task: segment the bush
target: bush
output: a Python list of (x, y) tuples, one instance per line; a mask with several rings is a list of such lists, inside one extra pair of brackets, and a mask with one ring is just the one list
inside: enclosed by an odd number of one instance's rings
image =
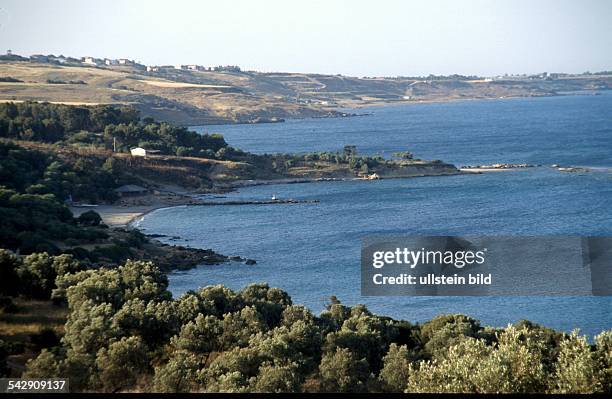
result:
[(351, 352), (347, 349), (338, 347), (334, 353), (327, 353), (323, 355), (319, 369), (323, 391), (328, 392), (365, 392), (367, 389), (367, 381), (369, 377), (369, 367), (365, 359), (359, 359)]
[(424, 361), (409, 366), (409, 376), (407, 392), (490, 393), (523, 393), (544, 392), (546, 385), (546, 375), (542, 361), (542, 343), (532, 339), (528, 330), (518, 330), (510, 325), (506, 330), (499, 334), (497, 345), (490, 346), (484, 340), (464, 336), (446, 350), (443, 355), (435, 357), (433, 361)]
[[(61, 342), (51, 350), (43, 349), (40, 355), (28, 363), (25, 377), (69, 377), (72, 390), (93, 391), (142, 390), (150, 380), (154, 390), (162, 392), (204, 391), (209, 392), (380, 392), (533, 393), (555, 392), (580, 393), (610, 391), (612, 332), (608, 331), (596, 337), (594, 346), (576, 334), (569, 336), (526, 322), (504, 328), (481, 328), (479, 322), (461, 314), (440, 316), (420, 326), (375, 315), (362, 305), (347, 307), (335, 299), (318, 318), (303, 306), (293, 305), (286, 292), (257, 283), (236, 292), (222, 286), (213, 286), (190, 292), (172, 301), (166, 276), (151, 263), (128, 261), (121, 267), (79, 271), (71, 257), (41, 254), (29, 258), (22, 267), (47, 282), (46, 272), (57, 274), (52, 298), (67, 302), (69, 313)], [(45, 332), (31, 341), (38, 347), (57, 345), (57, 337)]]
[(409, 367), (413, 360), (414, 355), (412, 355), (406, 346), (399, 346), (394, 343), (390, 345), (389, 350), (383, 359), (384, 366), (380, 373), (380, 377), (386, 390), (392, 392), (404, 392), (408, 383), (409, 375)]
[(603, 381), (604, 375), (597, 361), (596, 354), (591, 351), (591, 348), (584, 336), (578, 336), (576, 330), (570, 337), (561, 342), (560, 351), (554, 376), (551, 381), (550, 391), (554, 393), (580, 393), (585, 394), (599, 392), (603, 391)]
[(97, 352), (96, 365), (99, 373), (97, 377), (103, 390), (109, 392), (115, 392), (120, 389), (130, 387), (134, 385), (138, 377), (147, 370), (149, 362), (148, 361), (147, 348), (139, 337), (131, 336), (110, 344), (108, 349), (104, 348)]
[(77, 219), (77, 223), (84, 226), (99, 226), (102, 220), (102, 219), (98, 213), (92, 210), (90, 210), (81, 214)]
[(197, 374), (199, 363), (195, 356), (182, 351), (175, 353), (173, 357), (165, 364), (156, 368), (153, 381), (153, 389), (155, 392), (168, 393), (178, 393), (191, 392), (195, 390), (198, 384), (197, 379)]
[(250, 392), (279, 393), (284, 393), (299, 392), (303, 377), (300, 373), (298, 365), (294, 363), (286, 365), (274, 365), (267, 363), (260, 367), (258, 376), (256, 378), (252, 384), (251, 382)]

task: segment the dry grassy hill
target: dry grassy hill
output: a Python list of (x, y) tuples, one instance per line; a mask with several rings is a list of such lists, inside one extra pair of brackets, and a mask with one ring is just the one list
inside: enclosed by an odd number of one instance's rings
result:
[[(0, 101), (24, 101), (29, 100), (82, 105), (106, 104), (131, 105), (141, 110), (143, 115), (182, 124), (197, 124), (247, 122), (263, 119), (308, 116), (325, 116), (329, 111), (282, 100), (276, 97), (260, 93), (251, 93), (248, 86), (238, 76), (210, 73), (203, 77), (204, 73), (183, 74), (183, 78), (157, 76), (123, 68), (109, 68), (65, 66), (24, 62), (0, 63), (0, 77), (15, 79), (19, 82), (0, 82)], [(223, 80), (217, 79), (214, 75), (223, 75)]]
[(143, 115), (184, 125), (245, 122), (258, 122), (291, 117), (321, 117), (342, 115), (336, 111), (338, 107), (356, 107), (387, 103), (433, 101), (555, 95), (566, 91), (612, 89), (612, 75), (586, 75), (566, 76), (553, 79), (510, 79), (506, 80), (464, 79), (364, 78), (315, 74), (199, 71), (165, 68), (150, 73), (136, 67), (116, 66), (101, 67), (81, 66), (68, 66), (21, 61), (0, 61), (0, 101), (45, 101), (72, 104), (129, 104), (141, 110)]

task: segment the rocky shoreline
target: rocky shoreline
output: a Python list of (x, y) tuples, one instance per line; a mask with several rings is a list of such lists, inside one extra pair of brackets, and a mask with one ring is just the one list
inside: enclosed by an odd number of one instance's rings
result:
[[(211, 249), (203, 249), (170, 244), (165, 243), (157, 239), (153, 239), (148, 235), (151, 246), (156, 248), (148, 248), (143, 257), (145, 259), (149, 257), (161, 268), (166, 271), (179, 270), (187, 270), (202, 265), (216, 265), (228, 262), (234, 262), (243, 263), (247, 265), (255, 265), (257, 262), (253, 259), (236, 256), (228, 256), (218, 253)], [(155, 235), (158, 239), (161, 235)]]
[[(82, 207), (74, 206), (70, 208), (76, 216), (88, 210), (93, 210), (99, 213), (104, 223), (117, 230), (138, 229), (138, 221), (147, 214), (156, 210), (178, 206), (223, 206), (317, 204), (320, 200), (280, 199), (275, 198), (263, 200), (235, 201), (207, 201), (197, 197), (202, 192), (176, 187), (165, 187), (153, 191), (147, 195), (135, 198), (126, 198), (113, 205), (103, 205), (92, 207)], [(203, 249), (174, 244), (172, 241), (179, 241), (180, 237), (170, 237), (160, 234), (147, 235), (147, 244), (141, 249), (136, 249), (138, 259), (155, 261), (165, 271), (190, 269), (199, 265), (209, 265), (233, 262), (255, 265), (257, 260), (234, 255), (220, 254), (211, 249)], [(452, 165), (437, 161), (407, 164), (384, 168), (381, 172), (380, 179), (391, 179), (431, 176), (446, 176), (464, 173)], [(244, 187), (259, 185), (294, 184), (335, 181), (360, 181), (369, 180), (356, 176), (347, 176), (341, 174), (313, 177), (301, 177), (264, 180), (240, 180), (215, 186), (209, 193), (225, 193)]]

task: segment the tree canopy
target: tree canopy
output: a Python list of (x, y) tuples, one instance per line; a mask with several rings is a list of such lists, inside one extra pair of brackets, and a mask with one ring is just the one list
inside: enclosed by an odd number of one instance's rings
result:
[[(16, 279), (28, 272), (38, 295), (47, 295), (50, 279), (56, 276), (52, 296), (66, 300), (69, 312), (61, 344), (44, 349), (38, 357), (28, 362), (25, 378), (70, 377), (71, 389), (110, 392), (125, 390), (175, 392), (490, 392), (530, 393), (535, 392), (581, 393), (610, 392), (612, 332), (602, 332), (591, 345), (583, 335), (559, 333), (525, 321), (505, 328), (482, 327), (478, 321), (462, 315), (442, 315), (421, 325), (374, 315), (363, 305), (348, 307), (334, 299), (318, 317), (302, 306), (293, 304), (287, 293), (263, 284), (254, 284), (236, 292), (222, 286), (208, 286), (172, 300), (166, 276), (151, 263), (130, 261), (117, 268), (81, 270), (68, 258), (54, 258), (37, 253), (17, 268)], [(0, 252), (2, 263), (11, 262), (11, 255)]]

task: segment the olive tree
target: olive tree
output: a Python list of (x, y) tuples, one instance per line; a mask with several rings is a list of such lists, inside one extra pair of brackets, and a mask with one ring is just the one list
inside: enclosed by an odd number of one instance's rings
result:
[(576, 330), (567, 339), (561, 342), (560, 349), (555, 372), (551, 380), (550, 387), (551, 392), (556, 393), (590, 393), (601, 392), (603, 389), (603, 374), (600, 369), (595, 353), (592, 352), (586, 337), (578, 335)]
[(327, 392), (363, 392), (367, 391), (367, 383), (369, 376), (369, 367), (366, 360), (357, 358), (351, 351), (345, 348), (337, 348), (334, 352), (325, 353), (322, 358), (319, 368), (322, 389)]
[(132, 336), (122, 338), (118, 341), (111, 343), (107, 348), (103, 348), (98, 351), (96, 359), (96, 365), (97, 369), (96, 378), (99, 382), (101, 388), (106, 391), (113, 392), (133, 386), (136, 382), (138, 377), (146, 371), (148, 367), (148, 360), (147, 349), (144, 343), (140, 337)]
[(400, 346), (394, 343), (389, 346), (389, 350), (383, 359), (383, 367), (379, 375), (386, 390), (393, 392), (402, 392), (405, 390), (408, 383), (409, 371), (409, 367), (415, 355), (404, 345)]
[(157, 392), (168, 393), (181, 393), (195, 391), (199, 384), (198, 381), (199, 360), (193, 354), (183, 351), (175, 351), (167, 363), (155, 368), (153, 383), (153, 390)]

